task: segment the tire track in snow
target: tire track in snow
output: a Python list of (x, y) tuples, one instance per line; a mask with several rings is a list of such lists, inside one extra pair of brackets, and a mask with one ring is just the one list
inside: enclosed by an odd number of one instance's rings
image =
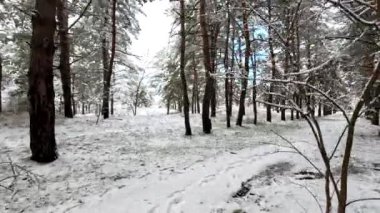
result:
[(228, 201), (232, 194), (238, 190), (242, 182), (263, 169), (267, 165), (275, 161), (279, 161), (272, 155), (268, 156), (274, 149), (268, 146), (262, 146), (259, 148), (242, 150), (237, 154), (225, 153), (194, 164), (191, 167), (181, 170), (184, 173), (164, 173), (160, 172), (147, 176), (142, 179), (130, 180), (126, 187), (108, 194), (101, 198), (100, 201), (96, 201), (73, 210), (72, 212), (88, 213), (107, 212), (112, 208), (112, 213), (137, 212), (159, 213), (200, 212), (209, 212), (216, 209), (220, 203)]
[[(237, 179), (238, 177), (233, 170), (239, 170), (239, 168), (245, 165), (251, 164), (259, 159), (263, 155), (250, 155), (245, 157), (237, 159), (231, 162), (219, 169), (212, 171), (211, 173), (205, 174), (181, 190), (177, 190), (168, 195), (165, 200), (162, 204), (158, 204), (151, 209), (148, 213), (163, 212), (172, 213), (183, 212), (181, 208), (186, 202), (185, 196), (190, 194), (195, 194), (203, 188), (210, 187), (218, 187), (218, 179), (222, 179), (227, 176), (229, 180), (230, 179)], [(228, 182), (224, 184), (228, 188), (231, 186)], [(239, 183), (245, 179), (240, 179), (236, 181), (240, 182)], [(166, 209), (166, 211), (162, 210)]]

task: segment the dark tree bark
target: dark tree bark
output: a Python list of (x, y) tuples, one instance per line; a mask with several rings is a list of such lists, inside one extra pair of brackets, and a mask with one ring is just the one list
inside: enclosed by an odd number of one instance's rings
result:
[(73, 72), (72, 77), (72, 87), (71, 91), (72, 91), (71, 95), (72, 109), (73, 115), (77, 114), (76, 108), (76, 104), (74, 96), (75, 92), (75, 88), (74, 84), (75, 80), (75, 75)]
[[(110, 104), (111, 106), (110, 105), (111, 115), (114, 115), (114, 91), (112, 91), (111, 94), (111, 99)], [(115, 74), (113, 74), (112, 77), (113, 85), (115, 85)]]
[[(273, 44), (273, 39), (272, 26), (270, 25), (268, 25), (268, 36), (269, 36), (268, 40), (270, 53), (271, 63), (272, 68), (271, 69), (271, 77), (274, 78), (275, 76), (276, 69), (275, 66), (276, 66), (274, 49)], [(266, 118), (267, 122), (271, 122), (272, 118), (271, 111), (271, 105), (269, 104), (273, 103), (273, 97), (272, 92), (273, 94), (274, 88), (273, 83), (270, 83), (269, 89), (268, 102), (269, 103), (266, 107), (266, 114), (267, 114)], [(272, 5), (271, 4), (271, 0), (267, 0), (268, 12), (268, 20), (270, 23), (272, 18), (271, 9)]]
[(250, 49), (250, 34), (248, 24), (248, 12), (246, 8), (246, 0), (242, 0), (243, 16), (243, 33), (245, 41), (245, 52), (244, 67), (243, 71), (242, 88), (240, 96), (240, 100), (239, 107), (238, 115), (236, 123), (236, 125), (241, 126), (242, 126), (243, 117), (245, 114), (245, 102), (247, 91), (248, 80), (249, 66), (251, 47)]
[[(103, 106), (101, 111), (104, 117), (105, 110), (106, 111), (108, 111), (108, 104), (109, 96), (106, 94), (109, 94), (109, 89), (110, 89), (107, 84), (107, 79), (109, 62), (108, 45), (107, 39), (105, 34), (104, 33), (102, 40), (102, 55), (103, 71)], [(107, 23), (107, 19), (105, 18), (104, 20), (106, 24)], [(105, 107), (104, 105), (105, 103), (107, 103)], [(106, 107), (107, 109), (103, 108)]]
[(186, 129), (185, 135), (192, 135), (190, 123), (189, 112), (189, 100), (187, 88), (187, 83), (185, 73), (185, 67), (186, 63), (185, 58), (186, 44), (185, 17), (185, 5), (184, 0), (180, 0), (180, 13), (181, 37), (180, 58), (180, 74), (182, 86), (183, 98), (184, 111), (185, 125), (185, 131)]
[[(231, 46), (231, 56), (234, 56), (232, 57), (231, 58), (231, 68), (230, 70), (231, 72), (229, 76), (230, 84), (229, 82), (228, 94), (229, 92), (228, 97), (229, 104), (228, 112), (231, 119), (232, 116), (232, 112), (233, 102), (234, 84), (235, 80), (232, 72), (234, 67), (235, 67), (235, 57), (234, 57), (236, 52), (235, 47), (236, 28), (236, 22), (234, 21), (234, 17), (231, 17), (232, 25), (232, 29)], [(232, 13), (231, 15), (233, 15)]]
[[(102, 108), (103, 118), (108, 120), (109, 116), (109, 104), (110, 94), (111, 80), (113, 69), (115, 55), (116, 45), (116, 8), (117, 0), (112, 0), (112, 11), (111, 16), (112, 26), (112, 30), (111, 51), (111, 55), (109, 63), (107, 72), (104, 73), (104, 77), (105, 77), (104, 81), (103, 96), (103, 103)], [(102, 40), (106, 39), (105, 36)], [(106, 53), (108, 56), (108, 51)]]
[[(210, 52), (211, 57), (211, 61), (212, 65), (211, 64), (212, 69), (212, 73), (215, 73), (217, 64), (216, 65), (217, 51), (217, 45), (218, 37), (220, 30), (220, 24), (218, 23), (214, 23), (212, 26), (212, 28), (210, 34), (210, 39), (211, 45), (210, 43), (211, 49), (211, 54)], [(211, 117), (216, 117), (217, 95), (217, 83), (215, 78), (212, 78), (213, 82), (213, 84), (211, 94)]]
[(257, 100), (256, 102), (257, 94), (257, 87), (256, 89), (257, 84), (256, 80), (257, 74), (257, 61), (256, 52), (256, 48), (254, 45), (253, 49), (254, 47), (253, 53), (253, 57), (251, 57), (253, 69), (252, 68), (253, 75), (253, 79), (252, 86), (253, 84), (252, 93), (252, 100), (253, 108), (254, 120), (253, 122), (256, 126), (257, 122)]
[(199, 83), (197, 67), (196, 66), (195, 55), (193, 55), (192, 59), (193, 73), (194, 77), (193, 88), (193, 102), (194, 112), (192, 113), (200, 113), (199, 95)]
[(170, 98), (168, 98), (167, 101), (167, 115), (171, 114), (170, 113)]
[(323, 107), (323, 115), (325, 116), (333, 114), (332, 113), (332, 107), (330, 105), (324, 104)]
[(205, 71), (206, 79), (206, 83), (204, 95), (203, 99), (202, 112), (202, 118), (203, 132), (207, 134), (210, 134), (212, 129), (212, 125), (210, 117), (210, 102), (212, 93), (213, 81), (213, 80), (210, 74), (211, 74), (213, 69), (212, 68), (210, 52), (209, 39), (207, 27), (206, 16), (206, 5), (205, 0), (200, 0), (200, 7), (199, 9), (200, 13), (199, 15), (201, 32), (202, 34), (203, 50), (203, 54), (204, 64), (206, 72)]
[(373, 97), (375, 100), (372, 108), (373, 112), (371, 114), (371, 121), (372, 125), (377, 125), (378, 127), (379, 123), (380, 103), (380, 83), (378, 83), (374, 89)]
[(64, 110), (64, 114), (66, 118), (73, 118), (73, 115), (71, 99), (71, 81), (70, 58), (70, 42), (68, 36), (68, 19), (67, 0), (57, 0), (57, 13), (59, 32), (58, 31), (60, 42), (60, 63), (59, 67), (61, 78), (62, 87), (63, 95)]
[(195, 101), (196, 103), (195, 94), (195, 90), (194, 81), (193, 83), (192, 93), (192, 97), (191, 100), (192, 98), (191, 103), (191, 113), (194, 114), (195, 112)]
[(111, 115), (114, 115), (114, 96), (112, 92), (111, 96), (110, 105), (110, 109)]
[(225, 47), (224, 58), (224, 68), (226, 73), (225, 76), (225, 96), (226, 116), (226, 122), (227, 128), (231, 127), (230, 121), (231, 115), (230, 108), (229, 103), (230, 105), (229, 96), (229, 90), (231, 81), (230, 76), (231, 76), (229, 72), (230, 71), (229, 62), (229, 51), (230, 45), (229, 47), (230, 31), (231, 20), (230, 7), (230, 2), (231, 1), (227, 0), (226, 4), (227, 10), (227, 14), (226, 35)]
[(31, 53), (30, 64), (28, 76), (29, 88), (28, 92), (29, 104), (30, 126), (30, 146), (32, 154), (31, 159), (40, 162), (51, 162), (58, 158), (57, 148), (55, 138), (55, 109), (54, 96), (53, 71), (53, 61), (55, 48), (54, 45), (54, 38), (56, 27), (56, 20), (55, 20), (57, 0), (36, 0), (35, 7), (36, 12), (32, 17), (32, 24)]

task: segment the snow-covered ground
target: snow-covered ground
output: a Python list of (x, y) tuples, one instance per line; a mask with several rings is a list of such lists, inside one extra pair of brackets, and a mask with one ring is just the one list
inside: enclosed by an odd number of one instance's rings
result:
[[(291, 149), (286, 147), (289, 145), (271, 131), (274, 131), (290, 140), (321, 168), (323, 168), (311, 133), (305, 121), (280, 121), (278, 115), (274, 113), (273, 123), (264, 122), (265, 112), (261, 108), (257, 127), (252, 124), (252, 116), (248, 114), (245, 126), (226, 129), (224, 115), (220, 114), (213, 121), (213, 133), (207, 136), (202, 133), (200, 115), (191, 116), (193, 137), (185, 137), (183, 119), (180, 114), (165, 115), (165, 109), (152, 108), (145, 110), (135, 117), (124, 115), (119, 115), (105, 121), (101, 120), (97, 126), (95, 115), (80, 115), (73, 119), (57, 118), (56, 136), (60, 158), (51, 164), (39, 164), (29, 161), (28, 118), (26, 114), (16, 115), (0, 115), (0, 163), (0, 180), (14, 174), (7, 161), (23, 167), (16, 167), (17, 181), (10, 190), (0, 187), (0, 212), (66, 212), (91, 213), (95, 212), (130, 213), (154, 212), (159, 213), (174, 212), (198, 213), (217, 212), (320, 212), (324, 205), (324, 181), (305, 160)], [(372, 197), (380, 197), (380, 141), (377, 127), (369, 125), (367, 121), (361, 119), (357, 129), (349, 184), (349, 200)], [(339, 114), (319, 119), (328, 147), (332, 149), (345, 125), (343, 120)], [(352, 204), (348, 208), (349, 212), (380, 213), (380, 201), (367, 201)], [(340, 159), (340, 154), (334, 160), (334, 173), (339, 174), (338, 163)], [(10, 186), (13, 178), (0, 182), (4, 186)]]

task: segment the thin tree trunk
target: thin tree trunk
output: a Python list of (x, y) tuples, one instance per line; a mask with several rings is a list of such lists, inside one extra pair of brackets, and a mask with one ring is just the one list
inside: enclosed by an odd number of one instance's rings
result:
[(257, 87), (256, 89), (257, 84), (256, 80), (257, 72), (257, 61), (256, 52), (256, 48), (254, 45), (253, 49), (254, 47), (253, 53), (252, 62), (253, 70), (252, 68), (253, 75), (253, 79), (252, 86), (253, 84), (252, 93), (252, 102), (253, 108), (254, 120), (253, 122), (256, 126), (257, 122), (257, 104), (256, 100), (257, 96)]
[[(111, 51), (111, 55), (108, 67), (108, 71), (105, 74), (105, 79), (103, 91), (103, 101), (102, 110), (104, 119), (110, 118), (109, 117), (109, 103), (110, 95), (111, 79), (113, 71), (114, 60), (115, 56), (116, 44), (116, 8), (117, 0), (112, 0), (112, 12), (111, 16), (112, 26), (112, 30)], [(106, 54), (108, 55), (108, 51)]]
[(180, 0), (180, 14), (181, 30), (181, 34), (180, 65), (180, 75), (182, 84), (183, 100), (184, 108), (185, 128), (186, 130), (185, 135), (192, 135), (190, 123), (189, 112), (189, 102), (185, 72), (185, 67), (186, 63), (185, 59), (186, 43), (185, 19), (185, 5), (184, 0)]
[(170, 98), (168, 98), (167, 101), (167, 115), (171, 114), (170, 113)]
[(231, 47), (231, 66), (230, 70), (229, 79), (230, 80), (228, 92), (229, 92), (228, 97), (229, 95), (228, 101), (229, 99), (229, 108), (228, 110), (230, 118), (232, 117), (233, 100), (234, 84), (235, 80), (232, 72), (235, 66), (235, 46), (236, 28), (236, 22), (234, 21), (234, 17), (231, 17), (232, 24), (232, 28)]
[(72, 86), (71, 92), (72, 91), (71, 95), (72, 109), (73, 115), (77, 114), (76, 108), (76, 104), (74, 95), (75, 93), (75, 75), (76, 74), (72, 73), (72, 82), (71, 86)]
[(200, 113), (199, 98), (199, 84), (197, 68), (196, 66), (195, 55), (193, 55), (192, 58), (193, 73), (194, 77), (193, 88), (194, 94), (193, 92), (194, 109), (194, 113)]
[[(354, 139), (355, 126), (356, 122), (360, 115), (360, 112), (364, 105), (366, 100), (370, 95), (370, 91), (373, 86), (375, 82), (380, 76), (380, 62), (377, 62), (376, 68), (375, 68), (373, 73), (370, 79), (367, 83), (359, 100), (359, 101), (355, 107), (353, 112), (349, 123), (345, 147), (341, 172), (340, 179), (340, 189), (339, 198), (338, 213), (345, 213), (347, 205), (347, 196), (348, 174), (349, 166)], [(379, 13), (380, 15), (380, 5), (378, 5)]]
[[(212, 25), (212, 29), (210, 33), (211, 49), (211, 58), (212, 66), (211, 64), (212, 69), (212, 73), (215, 73), (216, 71), (216, 64), (217, 46), (217, 42), (218, 36), (220, 29), (219, 23), (217, 23)], [(217, 83), (215, 78), (212, 78), (213, 82), (212, 84), (211, 99), (211, 117), (216, 117), (216, 113), (217, 99), (216, 101), (217, 93)]]
[[(111, 115), (114, 115), (114, 93), (112, 90), (111, 95), (111, 107), (110, 105), (111, 111)], [(116, 85), (115, 84), (115, 75), (113, 72), (112, 79), (113, 83), (112, 86)]]
[(50, 162), (55, 160), (58, 156), (55, 138), (55, 109), (54, 94), (53, 71), (53, 63), (55, 47), (54, 44), (54, 38), (56, 27), (56, 18), (55, 20), (57, 0), (36, 0), (35, 7), (36, 12), (32, 17), (32, 29), (30, 66), (28, 76), (29, 87), (28, 94), (29, 101), (30, 129), (30, 146), (32, 154), (31, 159), (40, 162)]
[(73, 118), (73, 115), (71, 99), (71, 81), (70, 58), (70, 42), (68, 36), (68, 19), (67, 0), (57, 0), (57, 13), (59, 32), (58, 32), (60, 40), (60, 63), (59, 68), (61, 76), (61, 80), (63, 95), (64, 110), (64, 114), (66, 118)]
[(203, 54), (204, 64), (206, 72), (205, 71), (206, 79), (206, 83), (202, 107), (202, 118), (203, 132), (207, 134), (211, 134), (212, 125), (210, 117), (210, 103), (212, 92), (213, 80), (210, 74), (211, 74), (212, 70), (211, 58), (209, 48), (209, 39), (207, 27), (206, 16), (206, 5), (205, 0), (200, 0), (200, 9), (199, 7), (200, 12), (199, 16), (200, 22), (200, 26), (202, 34), (203, 50)]
[[(275, 66), (276, 66), (274, 49), (273, 44), (273, 39), (272, 26), (270, 25), (268, 25), (268, 36), (269, 36), (268, 40), (270, 53), (271, 63), (272, 68), (271, 69), (271, 75), (272, 79), (274, 79), (276, 70)], [(269, 103), (266, 107), (267, 119), (266, 117), (267, 122), (271, 122), (272, 118), (271, 111), (271, 105), (269, 104), (273, 103), (273, 96), (272, 94), (274, 90), (273, 85), (273, 83), (270, 83), (269, 89), (268, 102)], [(267, 0), (268, 12), (268, 20), (270, 23), (272, 18), (271, 9), (272, 9), (271, 0)]]
[(248, 78), (249, 69), (250, 51), (250, 34), (248, 24), (248, 12), (246, 6), (246, 0), (242, 0), (243, 16), (243, 32), (245, 40), (245, 52), (244, 67), (243, 72), (242, 89), (240, 97), (238, 116), (237, 120), (236, 125), (241, 126), (242, 126), (243, 117), (245, 113), (245, 102), (247, 90)]
[(195, 100), (196, 102), (195, 95), (195, 86), (193, 81), (193, 83), (191, 101), (191, 113), (194, 114), (195, 112)]
[(230, 104), (229, 97), (230, 79), (228, 78), (230, 77), (229, 70), (229, 49), (230, 29), (231, 20), (230, 7), (230, 2), (231, 1), (227, 0), (226, 4), (227, 8), (227, 13), (228, 19), (227, 17), (226, 32), (225, 50), (224, 57), (224, 68), (226, 73), (225, 76), (225, 96), (226, 116), (226, 122), (227, 128), (230, 128), (231, 127), (230, 120), (231, 115), (230, 117), (231, 112), (228, 110), (230, 109), (229, 104)]
[(111, 115), (114, 115), (114, 95), (112, 91), (111, 96), (110, 105), (111, 113), (110, 111)]
[(197, 89), (197, 97), (196, 95), (197, 101), (197, 113), (200, 114), (201, 112), (200, 102), (200, 98), (199, 89)]

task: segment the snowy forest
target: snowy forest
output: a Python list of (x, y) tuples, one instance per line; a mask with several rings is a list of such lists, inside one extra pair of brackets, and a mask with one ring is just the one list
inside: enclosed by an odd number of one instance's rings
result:
[(16, 212), (67, 213), (255, 213), (259, 212), (290, 213), (380, 213), (380, 0), (0, 0), (0, 213)]

